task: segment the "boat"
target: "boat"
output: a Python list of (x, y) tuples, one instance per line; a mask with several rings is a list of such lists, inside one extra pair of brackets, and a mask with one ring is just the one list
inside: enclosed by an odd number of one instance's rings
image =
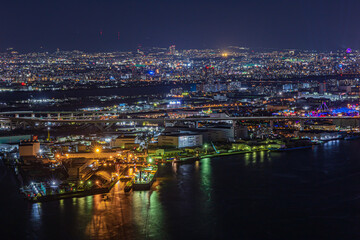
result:
[(45, 202), (63, 199), (70, 198), (81, 197), (93, 195), (108, 193), (109, 192), (109, 188), (94, 188), (96, 189), (85, 190), (81, 191), (69, 192), (51, 195), (36, 195), (38, 196), (30, 195), (25, 195), (25, 199), (26, 199), (31, 202)]
[(156, 165), (145, 168), (139, 171), (136, 175), (132, 184), (132, 188), (135, 192), (136, 191), (150, 190), (150, 189), (152, 185), (155, 181), (158, 169)]
[(133, 186), (133, 185), (132, 181), (128, 181), (125, 186), (124, 188), (124, 192), (130, 192)]
[(123, 182), (127, 182), (131, 180), (133, 178), (130, 176), (122, 176), (121, 178), (120, 176), (120, 181)]
[(323, 141), (319, 140), (313, 140), (311, 141), (312, 145), (320, 145), (324, 143)]
[(105, 201), (109, 200), (109, 198), (107, 194), (102, 194), (102, 200)]
[(323, 138), (319, 139), (324, 142), (326, 142), (331, 141), (344, 139), (344, 137), (340, 135), (338, 136)]
[(359, 139), (360, 137), (360, 135), (349, 135), (345, 137), (344, 140), (352, 140)]
[(173, 161), (175, 163), (185, 164), (188, 163), (194, 163), (194, 162), (199, 160), (199, 157), (197, 156), (190, 156), (192, 157), (188, 157), (178, 158)]
[(308, 145), (304, 146), (294, 147), (287, 148), (289, 147), (275, 148), (269, 148), (269, 150), (275, 152), (290, 151), (304, 149), (312, 148), (312, 145)]

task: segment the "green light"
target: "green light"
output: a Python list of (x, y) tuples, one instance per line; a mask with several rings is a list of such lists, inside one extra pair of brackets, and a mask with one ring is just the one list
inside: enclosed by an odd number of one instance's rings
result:
[(152, 158), (150, 158), (147, 160), (151, 163), (152, 162)]

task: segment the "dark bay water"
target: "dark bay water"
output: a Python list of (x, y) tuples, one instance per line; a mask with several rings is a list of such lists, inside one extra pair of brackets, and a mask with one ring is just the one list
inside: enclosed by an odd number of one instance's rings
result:
[(15, 181), (13, 175), (2, 166), (0, 167), (1, 211), (1, 225), (2, 239), (358, 239), (360, 235), (360, 160), (359, 155), (360, 141), (332, 141), (313, 149), (284, 153), (264, 152), (202, 160), (197, 164), (177, 166), (165, 165), (160, 166), (159, 179), (153, 191), (124, 194), (119, 183), (110, 193), (110, 201), (101, 201), (100, 195), (45, 203), (31, 204), (23, 200), (15, 189)]
[(189, 89), (191, 84), (184, 84), (182, 85), (161, 85), (157, 86), (135, 87), (111, 88), (78, 89), (69, 90), (61, 91), (62, 90), (54, 91), (24, 91), (4, 92), (0, 92), (0, 101), (8, 102), (9, 101), (16, 101), (30, 99), (60, 98), (59, 99), (75, 97), (101, 96), (109, 96), (113, 95), (124, 96), (133, 96), (154, 94), (158, 94), (169, 93), (171, 88), (175, 88), (182, 87), (185, 89)]

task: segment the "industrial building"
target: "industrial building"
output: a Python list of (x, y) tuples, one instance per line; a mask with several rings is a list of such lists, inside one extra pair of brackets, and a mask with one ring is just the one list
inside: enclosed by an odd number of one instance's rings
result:
[(203, 139), (201, 134), (182, 134), (177, 134), (160, 135), (158, 139), (158, 145), (160, 146), (164, 146), (180, 148), (191, 147), (201, 146), (203, 143)]
[(40, 152), (40, 142), (36, 140), (37, 141), (30, 140), (26, 140), (28, 141), (21, 141), (19, 145), (19, 153), (20, 157), (28, 157), (37, 156)]
[(136, 144), (136, 136), (121, 136), (111, 141), (110, 146), (113, 148), (123, 148), (123, 149), (131, 147), (138, 146), (138, 144)]

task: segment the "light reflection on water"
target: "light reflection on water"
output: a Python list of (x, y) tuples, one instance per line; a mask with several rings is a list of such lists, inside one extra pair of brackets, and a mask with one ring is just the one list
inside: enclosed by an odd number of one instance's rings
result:
[(349, 143), (338, 141), (332, 141), (308, 150), (283, 152), (258, 152), (241, 155), (200, 160), (198, 163), (185, 165), (167, 165), (159, 167), (162, 172), (153, 191), (135, 192), (126, 195), (123, 191), (124, 183), (117, 183), (109, 194), (110, 201), (102, 201), (102, 196), (98, 195), (39, 204), (31, 204), (26, 221), (31, 223), (25, 228), (36, 238), (43, 235), (45, 240), (54, 231), (59, 234), (59, 239), (66, 239), (67, 233), (77, 239), (188, 239), (195, 236), (199, 239), (228, 239), (236, 233), (240, 239), (266, 239), (270, 236), (280, 236), (276, 239), (290, 239), (295, 233), (299, 235), (299, 239), (306, 239), (313, 234), (319, 239), (325, 239), (328, 232), (338, 237), (335, 233), (346, 232), (349, 225), (353, 230), (348, 232), (349, 236), (355, 236), (360, 233), (356, 229), (358, 216), (355, 211), (359, 203), (358, 192), (360, 188), (357, 180), (360, 172), (360, 163), (357, 156), (360, 142)]
[(31, 205), (31, 221), (33, 225), (39, 228), (41, 227), (42, 219), (42, 212), (41, 203), (35, 203)]
[(158, 200), (158, 193), (155, 191), (141, 191), (128, 194), (123, 192), (123, 183), (117, 183), (109, 194), (109, 200), (105, 201), (103, 200), (101, 195), (90, 196), (94, 201), (86, 201), (90, 210), (92, 207), (92, 216), (90, 221), (86, 227), (86, 232), (90, 239), (111, 239), (115, 238), (120, 239), (142, 239), (157, 235), (162, 227), (163, 219), (162, 220), (163, 214), (162, 207)]
[(234, 159), (236, 156), (239, 160), (244, 160), (244, 162), (245, 166), (252, 167), (264, 167), (265, 164), (269, 164), (271, 161), (271, 153), (268, 151), (258, 151), (260, 152), (245, 153), (244, 155), (232, 156)]
[[(160, 196), (161, 190), (154, 188), (152, 191), (134, 192), (127, 194), (123, 192), (124, 183), (117, 183), (108, 195), (109, 201), (104, 201), (101, 195), (90, 196), (79, 198), (60, 200), (57, 204), (62, 218), (68, 218), (70, 211), (74, 216), (74, 221), (83, 232), (80, 236), (83, 234), (88, 239), (133, 239), (156, 238), (166, 238), (173, 233), (169, 232), (167, 228), (167, 220), (164, 208), (165, 202), (161, 201)], [(195, 215), (194, 219), (201, 222), (198, 227), (203, 231), (210, 226), (214, 224), (213, 219), (216, 215), (215, 194), (214, 178), (213, 167), (214, 162), (222, 161), (226, 166), (226, 162), (232, 167), (234, 166), (255, 168), (262, 167), (265, 163), (270, 161), (270, 154), (265, 152), (255, 152), (242, 155), (234, 156), (229, 160), (229, 158), (223, 158), (215, 159), (205, 158), (193, 164), (183, 165), (174, 164), (163, 168), (168, 168), (173, 175), (169, 178), (163, 178), (166, 186), (166, 181), (174, 181), (177, 185), (182, 201), (176, 207), (180, 214), (184, 208), (193, 209)], [(41, 205), (34, 204), (32, 211), (32, 222), (40, 227), (42, 222), (41, 215)], [(194, 194), (197, 195), (197, 200), (193, 202), (188, 202), (188, 197)], [(185, 215), (190, 217), (192, 213), (189, 212)], [(232, 159), (238, 159), (235, 164)]]
[(260, 162), (263, 163), (264, 161), (264, 157), (265, 153), (266, 152), (262, 151), (260, 153)]
[(201, 179), (200, 188), (202, 191), (203, 195), (203, 199), (205, 200), (203, 208), (205, 210), (207, 210), (212, 207), (211, 206), (212, 192), (213, 188), (212, 183), (212, 176), (211, 159), (209, 158), (205, 158), (201, 160)]
[(248, 165), (249, 165), (250, 161), (250, 153), (245, 153), (244, 157), (245, 161), (245, 164)]
[(256, 162), (256, 160), (257, 152), (253, 152), (252, 154), (252, 158), (251, 161), (252, 159), (252, 163)]
[(208, 188), (211, 187), (211, 159), (209, 158), (205, 158), (201, 160), (201, 184), (204, 188)]

